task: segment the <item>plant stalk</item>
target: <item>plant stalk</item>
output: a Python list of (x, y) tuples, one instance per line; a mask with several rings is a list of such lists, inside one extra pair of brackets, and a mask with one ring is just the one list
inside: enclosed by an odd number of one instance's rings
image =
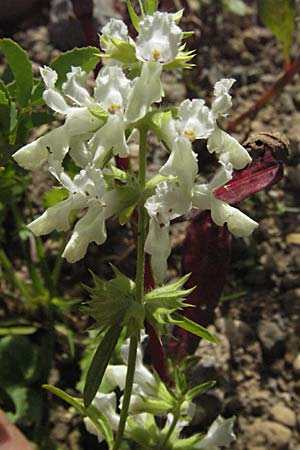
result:
[[(136, 357), (139, 339), (139, 336), (135, 335), (130, 338), (130, 342), (128, 362), (124, 395), (119, 424), (113, 450), (119, 450), (124, 432), (128, 415), (135, 371)], [(138, 209), (138, 232), (137, 255), (136, 282), (136, 301), (141, 304), (143, 304), (144, 298), (144, 277), (145, 255), (144, 249), (146, 236), (146, 215), (143, 196), (141, 196), (141, 200)], [(147, 156), (146, 152), (147, 148), (147, 144), (146, 140), (147, 136), (147, 130), (141, 128), (140, 133), (139, 174), (139, 182), (140, 192), (143, 193), (146, 182), (146, 160)]]

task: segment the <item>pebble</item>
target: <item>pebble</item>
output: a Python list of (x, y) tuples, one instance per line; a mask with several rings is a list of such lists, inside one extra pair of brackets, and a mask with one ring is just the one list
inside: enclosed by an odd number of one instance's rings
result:
[(274, 406), (273, 406), (271, 410), (271, 416), (273, 420), (283, 425), (285, 425), (290, 428), (291, 428), (295, 427), (296, 423), (296, 415), (293, 410), (282, 404), (278, 404)]
[(284, 425), (268, 420), (263, 420), (257, 419), (253, 424), (249, 426), (247, 435), (249, 440), (251, 443), (247, 448), (247, 450), (251, 450), (256, 447), (270, 450), (274, 448), (274, 449), (279, 450), (284, 450), (288, 448), (289, 442), (292, 436), (292, 433), (290, 429)]
[(285, 336), (276, 323), (267, 320), (263, 320), (258, 323), (257, 331), (259, 339), (261, 343), (263, 354), (265, 360), (272, 360), (277, 358), (283, 356), (285, 348)]

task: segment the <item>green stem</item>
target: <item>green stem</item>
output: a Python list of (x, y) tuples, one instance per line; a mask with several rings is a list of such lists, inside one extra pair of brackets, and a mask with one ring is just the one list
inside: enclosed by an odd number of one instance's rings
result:
[(180, 405), (178, 409), (175, 413), (173, 417), (173, 419), (169, 429), (164, 438), (162, 443), (160, 445), (158, 450), (163, 450), (165, 447), (176, 426), (178, 421), (180, 417)]
[(24, 283), (15, 275), (15, 271), (12, 265), (3, 249), (0, 249), (0, 263), (10, 279), (10, 281), (14, 287), (17, 287), (22, 295), (26, 301), (30, 302), (31, 300), (31, 296)]
[[(124, 432), (128, 415), (135, 371), (136, 357), (139, 338), (137, 335), (131, 337), (130, 343), (125, 388), (122, 407), (118, 429), (114, 445), (113, 450), (119, 450)], [(144, 250), (146, 235), (146, 214), (144, 206), (144, 199), (142, 195), (138, 210), (138, 233), (137, 256), (136, 283), (136, 300), (139, 304), (143, 304), (144, 298), (144, 274), (145, 254)], [(140, 192), (143, 193), (146, 185), (146, 160), (147, 156), (146, 152), (147, 148), (147, 130), (141, 128), (140, 133), (139, 171), (139, 182)]]
[(124, 432), (129, 410), (130, 402), (131, 397), (135, 371), (136, 358), (138, 343), (137, 337), (133, 336), (130, 340), (130, 344), (129, 351), (127, 371), (125, 388), (122, 406), (122, 410), (120, 415), (120, 419), (117, 433), (114, 445), (113, 450), (118, 450), (120, 446)]

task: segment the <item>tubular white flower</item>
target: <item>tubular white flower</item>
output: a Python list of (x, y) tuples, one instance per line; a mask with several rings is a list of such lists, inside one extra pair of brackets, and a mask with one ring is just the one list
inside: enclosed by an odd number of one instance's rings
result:
[(206, 436), (197, 444), (196, 443), (195, 448), (200, 449), (214, 450), (218, 450), (222, 447), (227, 446), (237, 439), (234, 433), (233, 428), (235, 420), (235, 416), (228, 419), (225, 419), (220, 416), (215, 420), (212, 424), (209, 429)]
[(57, 74), (54, 70), (49, 67), (40, 68), (40, 72), (43, 79), (45, 85), (47, 89), (43, 92), (43, 98), (45, 102), (52, 110), (61, 114), (65, 115), (69, 112), (71, 107), (67, 104), (64, 98), (60, 92), (55, 88), (55, 84), (58, 78)]
[(102, 28), (101, 33), (105, 40), (107, 44), (104, 44), (103, 40), (100, 40), (101, 49), (109, 53), (114, 50), (114, 45), (110, 42), (109, 37), (110, 36), (121, 41), (127, 42), (129, 41), (128, 30), (127, 26), (122, 20), (111, 18), (107, 24)]
[(214, 94), (215, 98), (212, 104), (212, 112), (216, 118), (221, 115), (224, 115), (227, 110), (232, 107), (232, 102), (230, 94), (228, 92), (231, 87), (235, 81), (235, 79), (231, 78), (229, 79), (222, 79), (217, 82), (214, 87)]
[(164, 94), (160, 78), (162, 67), (158, 62), (150, 61), (147, 63), (143, 64), (142, 71), (140, 77), (136, 79), (128, 99), (128, 106), (126, 114), (126, 118), (127, 122), (132, 123), (144, 117), (149, 110), (153, 102), (160, 102)]
[(95, 84), (94, 96), (97, 103), (111, 114), (119, 112), (125, 112), (129, 94), (132, 88), (132, 81), (128, 80), (120, 67), (105, 66), (99, 73), (96, 79)]
[(63, 83), (62, 88), (65, 95), (76, 104), (81, 106), (84, 105), (89, 105), (94, 104), (87, 90), (84, 86), (87, 80), (87, 73), (83, 71), (80, 67), (73, 67), (72, 65), (71, 70), (67, 75), (67, 80)]
[[(55, 176), (65, 189), (69, 190), (69, 198), (49, 208), (38, 218), (28, 225), (34, 234), (39, 235), (47, 234), (54, 230), (61, 231), (65, 231), (70, 228), (69, 217), (71, 211), (81, 209), (87, 209), (86, 213), (83, 217), (79, 219), (74, 228), (71, 238), (67, 244), (62, 256), (66, 258), (69, 262), (75, 262), (81, 259), (85, 255), (88, 246), (92, 241), (99, 245), (103, 243), (106, 239), (106, 235), (105, 220), (109, 217), (114, 214), (118, 206), (118, 201), (110, 192), (106, 192), (105, 183), (101, 171), (88, 166), (85, 170), (81, 170), (79, 174), (75, 176), (73, 182), (63, 170), (61, 165), (57, 161), (53, 160), (53, 164), (50, 168), (51, 173)], [(111, 203), (106, 207), (106, 199)]]
[(222, 186), (231, 179), (232, 169), (232, 165), (229, 161), (229, 154), (222, 154), (220, 160), (222, 166), (217, 172), (210, 183), (206, 184), (195, 184), (194, 189), (193, 202), (193, 206), (197, 207), (204, 210), (208, 209), (211, 210), (212, 219), (217, 225), (222, 226), (226, 223), (229, 231), (237, 237), (245, 237), (250, 235), (258, 225), (257, 223), (236, 208), (233, 207), (215, 197), (214, 193), (216, 189)]
[(207, 144), (208, 151), (211, 153), (216, 153), (217, 155), (221, 155), (225, 153), (229, 154), (230, 161), (235, 169), (241, 169), (248, 165), (252, 160), (249, 154), (245, 148), (234, 138), (227, 133), (217, 127), (216, 127), (212, 134), (209, 136)]
[(163, 64), (169, 63), (174, 60), (178, 52), (182, 38), (182, 31), (176, 24), (171, 14), (159, 12), (156, 12), (152, 15), (145, 16), (139, 25), (139, 34), (136, 46), (136, 54), (137, 58), (143, 61), (157, 61)]
[[(110, 424), (113, 431), (117, 431), (120, 417), (116, 412), (116, 396), (114, 392), (106, 394), (98, 392), (95, 397), (92, 404), (106, 417)], [(103, 435), (100, 432), (92, 423), (89, 418), (84, 418), (84, 422), (86, 427), (89, 432), (97, 436), (99, 443), (103, 441), (104, 439)]]
[(162, 283), (164, 279), (167, 269), (167, 260), (171, 252), (171, 243), (169, 233), (170, 220), (174, 219), (187, 212), (191, 205), (190, 198), (187, 198), (185, 189), (181, 189), (178, 183), (173, 182), (169, 183), (164, 181), (157, 185), (155, 194), (146, 201), (145, 206), (150, 217), (149, 230), (145, 244), (145, 250), (151, 257), (151, 264), (154, 275), (158, 283)]
[(169, 176), (178, 177), (178, 180), (181, 186), (186, 192), (187, 196), (191, 196), (191, 190), (196, 176), (198, 171), (197, 158), (196, 154), (193, 152), (191, 142), (183, 137), (181, 137), (176, 139), (170, 155), (167, 161), (164, 165), (159, 171), (162, 175)]
[(205, 104), (204, 100), (200, 99), (189, 100), (187, 99), (182, 102), (179, 107), (178, 111), (179, 119), (175, 121), (175, 127), (180, 136), (184, 136), (192, 142), (196, 139), (207, 138), (211, 134), (214, 129), (214, 122), (212, 114), (209, 109)]

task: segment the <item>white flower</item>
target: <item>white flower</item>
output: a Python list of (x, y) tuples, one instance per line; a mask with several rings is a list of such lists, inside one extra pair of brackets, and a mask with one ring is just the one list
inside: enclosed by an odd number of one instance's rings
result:
[(155, 195), (149, 197), (145, 205), (150, 218), (149, 229), (145, 244), (145, 250), (151, 257), (151, 264), (154, 275), (158, 283), (162, 283), (164, 279), (167, 269), (167, 260), (171, 252), (171, 243), (169, 235), (169, 231), (170, 221), (188, 212), (191, 205), (191, 196), (187, 196), (185, 190), (180, 187), (178, 183), (174, 182), (169, 182), (163, 181), (157, 185)]
[(189, 100), (187, 99), (182, 102), (179, 107), (178, 111), (179, 119), (175, 121), (175, 128), (179, 134), (184, 136), (192, 142), (196, 139), (206, 138), (210, 135), (214, 128), (214, 121), (211, 113), (209, 109), (205, 104), (204, 100), (200, 99)]
[(177, 177), (180, 185), (183, 190), (185, 190), (187, 197), (187, 202), (189, 197), (191, 194), (191, 190), (196, 176), (198, 171), (197, 158), (196, 154), (193, 152), (191, 142), (184, 137), (181, 137), (176, 139), (174, 144), (170, 155), (167, 161), (164, 165), (159, 171), (162, 175), (174, 177)]
[(234, 168), (239, 170), (243, 168), (250, 163), (252, 159), (246, 149), (234, 138), (227, 133), (217, 127), (216, 127), (213, 133), (209, 136), (207, 144), (208, 151), (211, 153), (216, 153), (217, 155), (221, 155), (225, 153), (229, 154), (230, 160)]
[(76, 104), (80, 106), (84, 106), (93, 105), (93, 102), (88, 91), (84, 86), (86, 86), (87, 78), (87, 73), (83, 71), (80, 67), (73, 67), (72, 65), (71, 70), (67, 75), (67, 80), (63, 83), (62, 88), (65, 95), (72, 101)]
[(227, 446), (237, 439), (236, 438), (233, 429), (235, 418), (236, 417), (232, 417), (228, 419), (225, 419), (220, 416), (218, 416), (216, 420), (212, 423), (206, 435), (195, 447), (199, 449), (214, 450), (218, 450), (222, 447)]
[(49, 208), (38, 218), (28, 225), (32, 232), (37, 235), (42, 235), (47, 234), (54, 230), (61, 231), (67, 231), (70, 227), (69, 218), (71, 211), (86, 208), (87, 212), (76, 224), (71, 238), (67, 244), (62, 256), (66, 258), (69, 262), (75, 262), (84, 257), (89, 243), (95, 242), (99, 245), (103, 243), (106, 239), (105, 220), (113, 214), (117, 204), (110, 203), (106, 206), (106, 201), (109, 193), (106, 193), (104, 180), (101, 171), (97, 169), (89, 167), (81, 171), (72, 181), (64, 171), (60, 165), (53, 161), (53, 166), (49, 169), (55, 177), (59, 180), (63, 187), (69, 191), (69, 197), (65, 200)]
[(209, 184), (195, 184), (194, 189), (193, 202), (193, 206), (197, 207), (204, 210), (207, 209), (211, 210), (212, 219), (217, 225), (222, 226), (226, 223), (229, 231), (237, 237), (245, 237), (250, 235), (258, 225), (258, 224), (243, 213), (237, 209), (229, 205), (223, 201), (217, 199), (214, 194), (215, 190), (227, 183), (232, 178), (232, 165), (229, 161), (229, 154), (222, 154), (219, 161), (222, 167), (217, 172)]
[[(92, 403), (106, 418), (108, 420), (113, 431), (117, 431), (120, 418), (116, 411), (116, 395), (114, 392), (105, 394), (98, 391)], [(97, 436), (99, 444), (104, 440), (102, 433), (97, 429), (88, 417), (84, 418), (84, 422), (88, 432)]]
[(148, 62), (143, 64), (142, 71), (140, 77), (135, 80), (134, 87), (131, 92), (128, 101), (128, 108), (126, 114), (126, 118), (128, 122), (132, 123), (144, 117), (149, 110), (153, 102), (160, 102), (164, 94), (160, 78), (162, 67), (160, 64), (153, 61)]
[(126, 25), (122, 20), (111, 18), (106, 25), (102, 28), (101, 32), (105, 42), (103, 40), (100, 40), (101, 48), (108, 53), (114, 50), (114, 46), (109, 39), (109, 35), (116, 39), (121, 41), (128, 42), (129, 38), (128, 33), (128, 29)]
[(56, 112), (64, 115), (66, 119), (64, 125), (53, 130), (33, 142), (28, 144), (17, 151), (13, 156), (19, 165), (29, 170), (35, 170), (41, 167), (43, 163), (50, 159), (55, 159), (60, 164), (69, 150), (71, 141), (74, 143), (74, 139), (81, 142), (88, 138), (90, 134), (103, 125), (103, 121), (91, 114), (86, 105), (91, 103), (88, 92), (79, 84), (84, 76), (80, 68), (72, 68), (72, 72), (68, 75), (68, 79), (64, 85), (69, 97), (79, 105), (79, 100), (85, 101), (82, 105), (73, 107), (68, 105), (63, 96), (55, 87), (57, 79), (57, 73), (51, 68), (46, 67), (40, 70), (46, 87), (43, 97), (47, 105)]
[(136, 46), (136, 54), (137, 58), (143, 61), (148, 61), (153, 60), (165, 64), (174, 60), (179, 50), (182, 37), (182, 31), (176, 24), (171, 14), (159, 12), (156, 12), (152, 15), (144, 16), (146, 17), (139, 23), (139, 34)]
[(224, 115), (227, 110), (232, 107), (232, 102), (230, 94), (228, 92), (231, 87), (236, 80), (232, 78), (230, 79), (222, 79), (217, 82), (214, 87), (214, 94), (215, 98), (212, 104), (212, 112), (216, 118), (221, 115)]

